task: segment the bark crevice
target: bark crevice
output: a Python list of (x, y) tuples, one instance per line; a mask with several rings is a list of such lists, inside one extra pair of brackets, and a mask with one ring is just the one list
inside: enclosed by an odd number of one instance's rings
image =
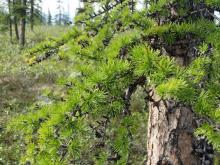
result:
[(200, 164), (199, 159), (194, 153), (192, 147), (196, 139), (193, 135), (193, 130), (197, 127), (194, 121), (194, 114), (191, 108), (182, 104), (176, 102), (172, 100), (162, 100), (156, 93), (154, 90), (154, 95), (152, 96), (152, 100), (158, 100), (155, 107), (155, 102), (149, 102), (149, 119), (148, 126), (149, 124), (148, 131), (148, 151), (150, 151), (148, 154), (148, 165), (152, 165), (156, 164), (161, 165), (180, 165), (184, 164), (195, 165)]

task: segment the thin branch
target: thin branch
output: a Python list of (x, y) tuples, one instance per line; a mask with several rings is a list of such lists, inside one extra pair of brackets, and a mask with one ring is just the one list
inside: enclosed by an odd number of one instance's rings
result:
[[(106, 6), (101, 8), (104, 9), (98, 13), (96, 13), (90, 14), (90, 17), (83, 20), (83, 21), (87, 21), (88, 20), (93, 19), (101, 15), (106, 13), (107, 12), (111, 10), (115, 7), (123, 2), (125, 0), (119, 0), (121, 1), (116, 1), (116, 3), (112, 5), (110, 5), (106, 7)], [(80, 23), (78, 21), (75, 23)]]

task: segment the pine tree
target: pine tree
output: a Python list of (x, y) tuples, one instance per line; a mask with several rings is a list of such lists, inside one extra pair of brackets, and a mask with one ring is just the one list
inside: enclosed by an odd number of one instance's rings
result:
[[(220, 47), (219, 43), (220, 29), (216, 25), (214, 11), (220, 11), (220, 4), (217, 0), (194, 1), (189, 0), (183, 1), (174, 0), (170, 1), (164, 0), (146, 1), (144, 10), (138, 11), (135, 7), (137, 0), (101, 0), (97, 2), (101, 9), (96, 13), (92, 1), (85, 1), (84, 10), (77, 15), (73, 29), (63, 37), (54, 41), (47, 41), (32, 49), (29, 54), (33, 56), (29, 61), (30, 66), (57, 54), (62, 58), (74, 61), (73, 72), (79, 72), (74, 78), (67, 78), (62, 81), (70, 88), (65, 99), (20, 116), (11, 121), (9, 129), (18, 128), (25, 138), (26, 150), (22, 159), (22, 163), (29, 162), (36, 164), (145, 164), (213, 164), (213, 149), (220, 152), (220, 134), (218, 129), (220, 120), (219, 100), (220, 86), (220, 73), (219, 64)], [(147, 132), (145, 117), (149, 112), (148, 130)], [(139, 136), (148, 133), (148, 138)], [(144, 144), (148, 142), (146, 151)], [(207, 144), (207, 140), (211, 145)]]

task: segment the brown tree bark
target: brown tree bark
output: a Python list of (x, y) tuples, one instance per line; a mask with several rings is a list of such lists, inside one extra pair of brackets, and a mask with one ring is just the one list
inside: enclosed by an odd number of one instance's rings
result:
[(22, 12), (20, 22), (20, 28), (19, 43), (22, 47), (23, 46), (25, 45), (25, 38), (26, 24), (26, 0), (21, 0), (22, 10)]
[(12, 18), (11, 17), (12, 15), (11, 6), (12, 8), (11, 4), (11, 0), (8, 0), (8, 4), (9, 18), (9, 29), (10, 41), (12, 42), (13, 33), (12, 32)]
[(18, 29), (17, 16), (14, 16), (14, 25), (16, 38), (19, 42), (19, 33)]
[[(174, 100), (164, 100), (160, 98), (157, 94), (156, 90), (152, 86), (152, 89), (149, 95), (151, 101), (149, 103), (148, 140), (147, 146), (148, 150), (148, 159), (147, 164), (150, 165), (213, 165), (213, 159), (207, 157), (207, 149), (211, 152), (208, 155), (213, 154), (212, 146), (211, 148), (204, 139), (196, 138), (193, 133), (198, 126), (196, 118), (197, 118), (193, 111), (192, 107), (179, 103)], [(193, 48), (199, 45), (200, 39), (196, 38), (189, 34), (182, 38), (177, 39), (172, 45), (166, 45), (162, 47), (161, 44), (154, 43), (153, 48), (165, 51), (165, 53), (161, 51), (161, 54), (168, 55), (174, 57), (179, 65), (181, 65), (185, 67), (191, 63), (196, 56)], [(170, 10), (170, 19), (163, 16), (158, 15), (158, 25), (171, 22), (171, 18), (173, 22), (176, 18), (176, 21), (181, 20), (187, 19), (187, 15), (186, 17), (180, 19), (177, 12), (176, 8), (171, 8)], [(187, 0), (185, 1), (181, 1), (178, 3), (185, 3), (185, 7), (189, 9), (189, 13), (196, 11), (200, 11), (200, 7), (203, 5), (198, 5), (191, 0)], [(198, 13), (188, 16), (194, 19), (197, 19), (202, 16), (204, 18), (211, 19), (205, 15), (207, 13), (202, 13), (198, 12)], [(182, 5), (177, 3), (177, 7)]]
[(151, 94), (154, 101), (149, 103), (149, 111), (148, 134), (148, 165), (200, 165), (200, 161), (199, 157), (194, 154), (194, 145), (197, 139), (193, 136), (193, 132), (196, 127), (196, 124), (194, 120), (194, 114), (191, 108), (180, 104), (178, 105), (175, 101), (171, 100), (162, 100), (155, 92), (155, 90), (152, 90)]
[(18, 21), (16, 13), (17, 15), (16, 10), (17, 5), (16, 7), (17, 3), (16, 0), (13, 0), (13, 11), (14, 21), (13, 19), (14, 23), (14, 28), (17, 41), (19, 41), (19, 36), (18, 25)]
[(30, 21), (31, 25), (31, 29), (33, 32), (34, 28), (34, 0), (30, 0), (31, 10)]

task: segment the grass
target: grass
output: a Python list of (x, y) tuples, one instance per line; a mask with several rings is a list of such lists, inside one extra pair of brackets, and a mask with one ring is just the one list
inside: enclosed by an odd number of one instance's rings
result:
[[(19, 164), (18, 162), (21, 148), (23, 144), (20, 140), (20, 136), (17, 134), (5, 131), (5, 127), (7, 122), (12, 117), (19, 114), (24, 113), (28, 111), (37, 104), (46, 104), (45, 99), (49, 99), (44, 95), (52, 95), (54, 98), (55, 94), (56, 96), (55, 85), (57, 90), (58, 89), (56, 85), (56, 79), (67, 73), (65, 69), (64, 64), (60, 62), (55, 58), (52, 60), (46, 61), (41, 64), (31, 67), (26, 63), (24, 52), (29, 48), (33, 47), (38, 43), (46, 39), (59, 37), (71, 28), (67, 26), (35, 26), (34, 32), (27, 28), (26, 39), (26, 46), (22, 51), (16, 41), (13, 37), (13, 43), (10, 43), (8, 32), (0, 33), (0, 117), (0, 164)], [(43, 95), (43, 91), (46, 91)]]

